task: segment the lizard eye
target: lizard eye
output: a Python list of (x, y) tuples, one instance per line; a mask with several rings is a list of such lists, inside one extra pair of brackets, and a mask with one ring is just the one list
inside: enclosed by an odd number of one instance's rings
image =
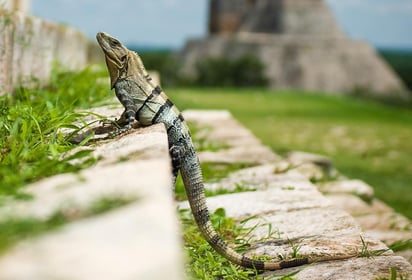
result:
[(117, 41), (111, 41), (110, 43), (112, 47), (116, 47), (120, 45), (121, 44)]

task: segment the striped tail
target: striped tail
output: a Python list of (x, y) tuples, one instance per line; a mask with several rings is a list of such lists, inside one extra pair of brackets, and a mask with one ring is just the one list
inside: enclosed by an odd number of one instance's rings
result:
[(195, 220), (200, 230), (204, 237), (214, 250), (232, 262), (243, 267), (261, 270), (274, 270), (302, 265), (309, 263), (309, 259), (305, 258), (279, 262), (265, 262), (252, 259), (236, 252), (225, 243), (218, 233), (214, 229), (210, 220), (209, 213), (206, 203), (206, 200), (199, 161), (193, 148), (191, 151), (187, 151), (188, 154), (185, 156), (182, 163), (180, 172), (184, 183), (187, 195)]
[(352, 255), (336, 256), (330, 256), (293, 259), (277, 262), (255, 260), (236, 252), (226, 244), (214, 228), (210, 220), (209, 212), (206, 204), (206, 200), (200, 165), (198, 158), (193, 148), (186, 152), (187, 153), (183, 160), (180, 171), (185, 187), (187, 196), (196, 222), (200, 230), (204, 237), (213, 249), (233, 263), (243, 267), (255, 269), (259, 271), (268, 270), (278, 270), (280, 269), (294, 267), (316, 262), (347, 259), (349, 258), (356, 257), (356, 254)]

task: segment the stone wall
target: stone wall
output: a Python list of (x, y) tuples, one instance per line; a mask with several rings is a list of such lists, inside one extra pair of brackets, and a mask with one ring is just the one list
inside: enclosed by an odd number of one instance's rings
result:
[(30, 10), (30, 1), (28, 0), (0, 0), (0, 8), (10, 11), (18, 11), (28, 14)]
[(88, 62), (89, 39), (80, 32), (70, 27), (60, 25), (46, 21), (42, 19), (26, 15), (29, 6), (27, 1), (2, 1), (4, 9), (0, 9), (0, 94), (9, 93), (19, 85), (30, 86), (37, 83), (42, 83), (48, 80), (54, 64), (56, 62), (62, 65), (69, 70), (75, 70), (80, 69), (86, 66)]

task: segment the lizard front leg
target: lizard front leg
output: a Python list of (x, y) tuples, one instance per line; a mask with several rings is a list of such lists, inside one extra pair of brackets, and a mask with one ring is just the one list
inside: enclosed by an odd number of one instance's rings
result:
[(124, 107), (125, 109), (124, 111), (118, 120), (116, 120), (116, 123), (121, 126), (118, 130), (113, 133), (112, 132), (112, 136), (117, 136), (123, 134), (127, 132), (131, 129), (133, 124), (136, 119), (135, 118), (137, 109), (132, 99), (126, 90), (122, 89), (117, 89), (116, 87), (116, 95), (121, 103)]
[(113, 126), (113, 125), (119, 128), (125, 126), (128, 122), (126, 118), (125, 113), (127, 111), (125, 111), (121, 114), (120, 118), (115, 118), (114, 120), (109, 118), (107, 118), (100, 120), (100, 122), (103, 126), (110, 125), (108, 126)]

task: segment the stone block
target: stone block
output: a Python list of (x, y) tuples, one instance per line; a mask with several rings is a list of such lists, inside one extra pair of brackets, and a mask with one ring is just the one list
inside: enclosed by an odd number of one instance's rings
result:
[(24, 84), (24, 76), (27, 80), (27, 78), (31, 76), (32, 68), (31, 70), (32, 62), (32, 58), (33, 54), (29, 50), (29, 45), (30, 47), (33, 32), (32, 29), (32, 23), (27, 20), (28, 18), (22, 13), (12, 13), (13, 21), (12, 19), (13, 29), (13, 41), (12, 45), (13, 49), (12, 63), (10, 65), (13, 70), (11, 72), (12, 77), (11, 80), (11, 84), (14, 85)]
[(0, 94), (6, 92), (11, 92), (13, 88), (12, 82), (13, 64), (12, 66), (13, 58), (13, 15), (9, 11), (0, 9)]
[(31, 0), (14, 0), (14, 10), (19, 11), (25, 14), (29, 14), (31, 9), (30, 10), (31, 4)]
[[(208, 198), (207, 200), (207, 204), (211, 212), (212, 212), (219, 208), (224, 208), (229, 217), (233, 217), (239, 220), (247, 218), (256, 215), (266, 215), (278, 213), (279, 215), (283, 215), (284, 213), (301, 209), (308, 209), (328, 207), (332, 204), (326, 199), (313, 187), (312, 189), (307, 189), (305, 185), (301, 189), (297, 183), (296, 185), (277, 188), (271, 188), (265, 191), (260, 191), (244, 192), (217, 196)], [(179, 205), (183, 208), (188, 208), (188, 202), (183, 202)]]
[(354, 280), (391, 279), (391, 269), (394, 268), (397, 272), (399, 278), (401, 274), (404, 279), (410, 279), (410, 275), (412, 275), (412, 267), (404, 258), (396, 256), (378, 256), (380, 257), (366, 258), (360, 258), (338, 261), (319, 263), (305, 267), (306, 268), (300, 270), (294, 269), (290, 269), (274, 272), (267, 272), (261, 276), (272, 277), (276, 275), (287, 275), (295, 271), (297, 273), (293, 274), (293, 278), (299, 280), (332, 280), (336, 279), (343, 280)]
[(10, 11), (17, 11), (27, 14), (30, 12), (30, 0), (0, 0), (0, 9), (4, 9)]
[[(109, 280), (116, 279), (120, 280), (139, 279), (157, 280), (166, 279), (178, 280), (185, 279), (182, 266), (182, 257), (180, 241), (175, 213), (169, 196), (163, 195), (154, 199), (143, 197), (141, 201), (100, 216), (70, 224), (34, 240), (23, 242), (0, 257), (0, 278), (4, 280), (39, 280), (66, 279), (87, 280), (92, 279)], [(162, 211), (158, 208), (162, 204)]]
[(55, 47), (58, 42), (57, 31), (55, 25), (49, 22), (37, 18), (33, 18), (33, 36), (32, 42), (30, 47), (32, 54), (33, 58), (32, 63), (32, 69), (31, 76), (39, 80), (43, 84), (47, 82), (50, 76), (55, 61), (55, 57), (53, 52)]
[(214, 183), (208, 183), (206, 186), (207, 189), (215, 191), (220, 189), (232, 191), (238, 186), (242, 186), (244, 188), (248, 188), (258, 190), (266, 190), (271, 188), (286, 189), (292, 190), (296, 189), (305, 190), (312, 190), (316, 187), (309, 182), (305, 176), (293, 169), (289, 170), (283, 170), (279, 171), (279, 163), (273, 164), (266, 164), (239, 170), (232, 173), (226, 178)]
[(13, 8), (14, 0), (0, 0), (0, 9), (8, 10), (9, 11), (13, 10)]
[(55, 62), (69, 70), (78, 70), (84, 68), (88, 62), (88, 56), (89, 40), (80, 32), (72, 28), (59, 25), (37, 18), (29, 16), (20, 11), (9, 11), (0, 9), (0, 15), (1, 19), (0, 24), (0, 94), (10, 93), (18, 86), (30, 87), (45, 84), (48, 80)]
[(227, 146), (217, 151), (205, 151), (198, 154), (200, 161), (209, 162), (231, 163), (235, 162), (254, 163), (266, 163), (280, 160), (280, 157), (275, 154), (267, 147), (263, 146), (260, 142), (250, 131), (243, 127), (240, 123), (233, 119), (230, 113), (222, 110), (211, 111), (207, 110), (188, 110), (183, 112), (183, 114), (186, 120), (204, 128), (203, 133), (199, 131), (197, 137)]
[(325, 196), (338, 208), (346, 211), (355, 217), (360, 216), (371, 214), (383, 213), (392, 212), (393, 210), (388, 206), (379, 200), (373, 199), (369, 204), (360, 198), (356, 196), (348, 194), (330, 194)]
[(0, 220), (4, 221), (10, 218), (33, 218), (40, 221), (46, 220), (58, 211), (76, 218), (76, 213), (81, 213), (90, 208), (94, 201), (105, 198), (127, 198), (132, 199), (131, 203), (102, 214), (75, 220), (51, 232), (44, 233), (39, 237), (29, 238), (11, 248), (0, 256), (0, 279), (10, 280), (85, 279), (172, 279), (177, 280), (184, 279), (182, 250), (171, 184), (171, 170), (166, 131), (163, 125), (159, 124), (150, 127), (139, 129), (115, 140), (102, 142), (95, 146), (94, 156), (103, 158), (97, 165), (76, 174), (61, 174), (29, 185), (24, 190), (34, 198), (27, 201), (10, 201), (0, 208)]
[[(4, 207), (0, 207), (0, 221), (11, 217), (30, 217), (42, 220), (47, 219), (58, 211), (81, 209), (87, 208), (90, 203), (101, 197), (122, 196), (139, 196), (154, 192), (164, 192), (172, 189), (171, 184), (171, 172), (166, 139), (166, 135), (163, 125), (157, 125), (136, 131), (121, 138), (117, 141), (103, 143), (96, 147), (92, 156), (101, 159), (95, 167), (83, 171), (78, 174), (62, 174), (31, 184), (25, 188), (25, 192), (35, 198), (31, 200), (10, 202)], [(156, 173), (159, 177), (158, 188), (151, 188)], [(128, 162), (120, 164), (126, 157)], [(158, 173), (157, 168), (163, 170)], [(133, 177), (128, 174), (133, 172)]]
[(57, 35), (55, 47), (52, 51), (56, 61), (64, 67), (70, 70), (76, 70), (84, 68), (88, 64), (89, 41), (85, 35), (78, 31), (70, 27), (66, 26), (56, 26)]
[(363, 199), (372, 200), (374, 196), (374, 192), (373, 188), (364, 182), (356, 179), (350, 180), (340, 180), (334, 181), (318, 184), (320, 191), (327, 193), (333, 193), (337, 194), (342, 193), (357, 195)]

